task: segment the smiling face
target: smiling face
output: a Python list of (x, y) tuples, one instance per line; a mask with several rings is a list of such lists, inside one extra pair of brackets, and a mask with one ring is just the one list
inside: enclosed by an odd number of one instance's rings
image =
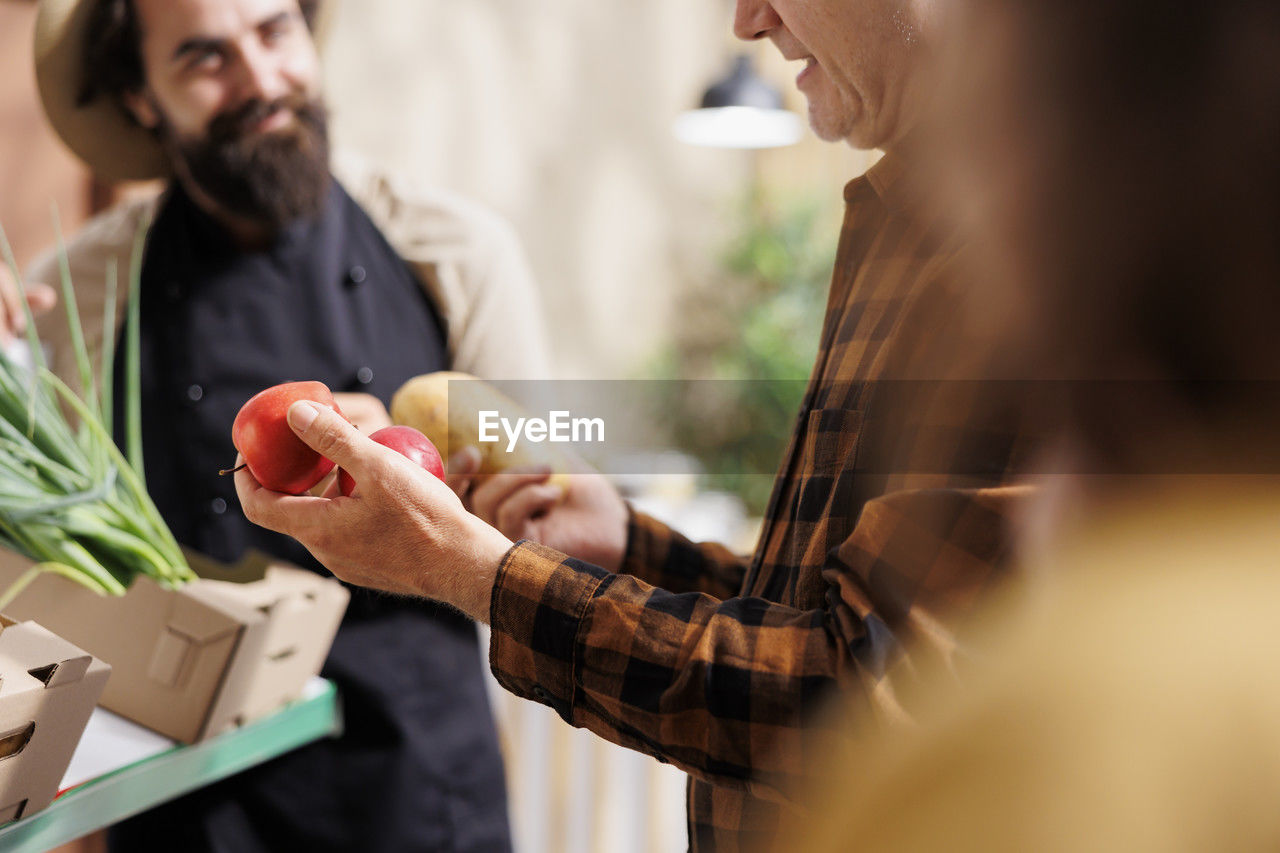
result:
[(328, 151), (324, 109), (319, 99), (319, 66), (314, 43), (296, 0), (135, 0), (140, 32), (144, 87), (125, 96), (126, 104), (141, 124), (155, 130), (174, 164), (174, 171), (198, 200), (210, 203), (214, 210), (275, 230), (297, 217), (316, 213), (327, 191)]
[[(205, 135), (217, 117), (235, 112), (254, 100), (272, 104), (286, 98), (316, 98), (319, 87), (319, 67), (315, 47), (296, 0), (134, 0), (140, 24), (145, 86), (129, 103), (142, 124), (153, 128), (158, 124), (157, 109), (178, 134), (189, 139)], [(259, 118), (245, 132), (262, 133), (283, 130), (292, 124), (294, 118), (286, 107)]]
[(786, 59), (804, 62), (796, 83), (808, 100), (810, 123), (818, 137), (828, 141), (844, 140), (861, 149), (890, 147), (910, 130), (915, 122), (914, 88), (921, 57), (921, 39), (914, 5), (900, 0), (738, 0), (734, 28), (736, 36), (745, 40), (769, 38)]

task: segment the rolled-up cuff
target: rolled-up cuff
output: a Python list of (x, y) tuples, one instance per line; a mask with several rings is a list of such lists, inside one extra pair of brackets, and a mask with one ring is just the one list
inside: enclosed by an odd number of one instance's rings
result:
[(490, 608), (490, 668), (498, 682), (513, 694), (549, 705), (565, 720), (571, 723), (575, 695), (577, 652), (583, 615), (600, 584), (610, 573), (606, 570), (523, 539), (505, 554), (496, 578)]

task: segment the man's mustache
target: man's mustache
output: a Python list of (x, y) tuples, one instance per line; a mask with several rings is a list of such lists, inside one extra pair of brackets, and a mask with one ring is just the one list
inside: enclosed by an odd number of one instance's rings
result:
[(304, 96), (290, 95), (269, 101), (253, 99), (234, 109), (220, 114), (210, 122), (208, 136), (211, 141), (217, 143), (237, 140), (248, 134), (252, 128), (281, 109), (291, 110), (300, 121), (314, 123), (324, 113), (318, 104)]

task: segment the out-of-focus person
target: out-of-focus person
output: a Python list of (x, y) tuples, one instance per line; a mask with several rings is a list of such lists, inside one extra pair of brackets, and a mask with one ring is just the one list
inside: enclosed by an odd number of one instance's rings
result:
[(966, 0), (947, 129), (959, 180), (976, 206), (972, 232), (986, 248), (984, 300), (1018, 297), (1008, 341), (1034, 375), (1065, 381), (1061, 469), (1038, 513), (1024, 581), (987, 614), (985, 672), (962, 694), (935, 683), (921, 698), (935, 707), (918, 728), (873, 751), (838, 749), (809, 811), (803, 850), (1262, 850), (1280, 847), (1280, 621), (1280, 336), (1280, 5), (1258, 0), (1194, 0), (1172, 8), (1144, 0)]
[(283, 500), (262, 491), (244, 471), (238, 478), (245, 510), (256, 521), (296, 536), (341, 577), (366, 585), (443, 600), (492, 625), (489, 664), (501, 684), (518, 695), (551, 706), (568, 722), (677, 766), (692, 775), (688, 798), (690, 842), (695, 849), (742, 849), (772, 842), (788, 805), (785, 792), (816, 763), (812, 712), (840, 685), (863, 696), (866, 718), (892, 726), (911, 716), (899, 693), (925, 658), (952, 662), (964, 652), (955, 627), (967, 609), (1001, 578), (1008, 545), (1004, 527), (1007, 496), (992, 493), (1007, 479), (1019, 447), (1016, 423), (951, 377), (966, 362), (980, 363), (981, 347), (962, 347), (956, 315), (964, 284), (953, 275), (960, 246), (922, 199), (922, 177), (913, 139), (932, 78), (930, 40), (910, 9), (886, 0), (739, 0), (734, 31), (744, 40), (770, 39), (785, 58), (796, 63), (812, 126), (826, 140), (887, 151), (872, 171), (843, 188), (847, 207), (819, 353), (754, 558), (745, 559), (714, 543), (695, 543), (625, 504), (604, 480), (580, 475), (564, 496), (541, 482), (546, 475), (494, 477), (460, 489), (487, 526), (463, 512), (463, 505), (323, 412), (301, 433), (355, 474), (360, 491), (351, 500)]
[[(91, 351), (97, 353), (109, 263), (117, 267), (123, 304), (135, 235), (147, 229), (141, 268), (141, 392), (147, 485), (180, 542), (214, 558), (233, 562), (252, 547), (318, 570), (318, 564), (297, 543), (248, 524), (237, 509), (232, 479), (216, 475), (236, 458), (229, 428), (241, 405), (258, 390), (293, 379), (320, 380), (333, 389), (343, 410), (367, 432), (389, 423), (385, 406), (401, 384), (415, 375), (449, 367), (493, 379), (545, 377), (547, 358), (534, 285), (510, 227), (478, 205), (438, 190), (409, 187), (340, 153), (331, 165), (319, 63), (311, 29), (318, 4), (290, 0), (45, 0), (37, 28), (38, 78), (47, 113), (67, 144), (100, 174), (115, 178), (164, 178), (163, 193), (123, 203), (91, 221), (67, 243), (68, 260)], [(206, 851), (489, 851), (510, 849), (504, 778), (474, 623), (448, 608), (356, 591), (322, 674), (338, 683), (346, 732), (126, 822), (112, 831), (112, 849)], [(39, 323), (54, 369), (67, 376), (76, 362), (60, 311)], [(33, 281), (57, 281), (57, 260), (51, 254), (31, 271)]]

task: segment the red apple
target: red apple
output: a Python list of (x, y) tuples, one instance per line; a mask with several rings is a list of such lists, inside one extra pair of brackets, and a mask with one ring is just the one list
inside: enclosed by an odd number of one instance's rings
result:
[[(400, 453), (440, 479), (444, 480), (444, 468), (442, 459), (435, 445), (419, 430), (406, 426), (391, 426), (378, 430), (370, 435), (371, 439)], [(340, 470), (338, 480), (340, 494), (350, 496), (356, 488), (355, 480), (345, 471)]]
[(236, 417), (232, 429), (233, 444), (243, 457), (250, 472), (265, 488), (294, 495), (303, 494), (313, 487), (333, 469), (334, 463), (310, 448), (292, 431), (287, 422), (287, 412), (292, 404), (301, 400), (309, 400), (328, 407), (341, 414), (332, 394), (323, 383), (315, 381), (301, 381), (281, 384), (261, 391), (245, 403)]

